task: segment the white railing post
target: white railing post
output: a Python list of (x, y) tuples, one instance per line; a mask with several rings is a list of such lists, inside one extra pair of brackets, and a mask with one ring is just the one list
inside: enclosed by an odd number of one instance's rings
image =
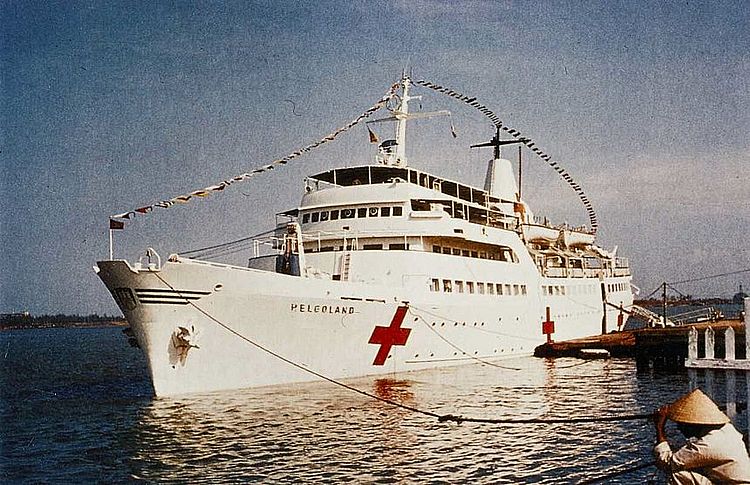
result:
[(735, 333), (734, 328), (730, 327), (725, 330), (725, 360), (735, 360)]
[(694, 360), (698, 358), (698, 332), (695, 327), (691, 327), (688, 334), (688, 360)]
[(704, 338), (705, 340), (705, 359), (714, 359), (715, 341), (715, 333), (712, 327), (707, 327)]

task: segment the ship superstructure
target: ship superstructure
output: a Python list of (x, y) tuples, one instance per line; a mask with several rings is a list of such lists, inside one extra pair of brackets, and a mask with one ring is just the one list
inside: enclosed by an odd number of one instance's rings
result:
[(246, 266), (230, 265), (173, 255), (164, 262), (132, 265), (123, 260), (100, 261), (96, 269), (129, 321), (137, 341), (147, 356), (156, 394), (168, 395), (303, 381), (320, 377), (340, 378), (398, 372), (529, 354), (546, 339), (566, 339), (612, 331), (622, 326), (633, 300), (628, 261), (596, 246), (594, 233), (583, 228), (555, 227), (534, 216), (529, 206), (521, 198), (510, 160), (502, 158), (501, 146), (516, 141), (500, 139), (499, 129), (492, 141), (481, 145), (495, 148), (482, 189), (415, 169), (407, 163), (406, 140), (407, 123), (412, 118), (443, 115), (448, 112), (409, 113), (411, 80), (403, 77), (399, 104), (387, 117), (373, 122), (395, 123), (395, 137), (379, 143), (374, 163), (328, 170), (306, 178), (300, 207), (278, 213), (274, 233), (254, 239), (252, 256)]

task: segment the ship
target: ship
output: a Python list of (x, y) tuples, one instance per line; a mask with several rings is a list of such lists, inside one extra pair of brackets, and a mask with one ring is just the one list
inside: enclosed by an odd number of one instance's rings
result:
[(172, 254), (164, 259), (150, 249), (146, 259), (131, 262), (111, 256), (94, 267), (129, 323), (133, 342), (144, 351), (155, 395), (167, 396), (302, 382), (324, 378), (340, 380), (475, 363), (499, 363), (507, 359), (531, 354), (544, 341), (572, 339), (622, 329), (634, 299), (628, 260), (597, 245), (593, 228), (556, 225), (535, 215), (520, 194), (513, 163), (502, 155), (502, 146), (518, 143), (519, 139), (502, 140), (499, 127), (490, 141), (472, 146), (493, 148), (482, 189), (412, 167), (407, 160), (407, 125), (412, 119), (446, 115), (446, 110), (430, 113), (409, 111), (415, 82), (405, 75), (396, 84), (384, 118), (367, 122), (392, 124), (394, 138), (375, 140), (373, 159), (309, 175), (303, 182), (300, 206), (279, 212), (267, 232), (243, 239), (249, 252), (240, 263), (232, 264), (185, 254)]

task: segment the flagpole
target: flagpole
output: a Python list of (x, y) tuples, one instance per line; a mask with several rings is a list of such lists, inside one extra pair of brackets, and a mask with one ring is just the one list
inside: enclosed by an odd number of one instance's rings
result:
[(110, 228), (109, 231), (109, 248), (110, 260), (113, 260), (113, 234), (114, 230)]

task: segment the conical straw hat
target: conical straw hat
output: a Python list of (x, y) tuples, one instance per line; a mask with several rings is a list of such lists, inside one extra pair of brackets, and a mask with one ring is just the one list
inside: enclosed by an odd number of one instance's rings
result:
[(730, 420), (718, 407), (714, 402), (699, 389), (696, 389), (676, 401), (669, 406), (667, 417), (672, 420), (679, 423), (712, 425), (717, 425), (729, 423)]

